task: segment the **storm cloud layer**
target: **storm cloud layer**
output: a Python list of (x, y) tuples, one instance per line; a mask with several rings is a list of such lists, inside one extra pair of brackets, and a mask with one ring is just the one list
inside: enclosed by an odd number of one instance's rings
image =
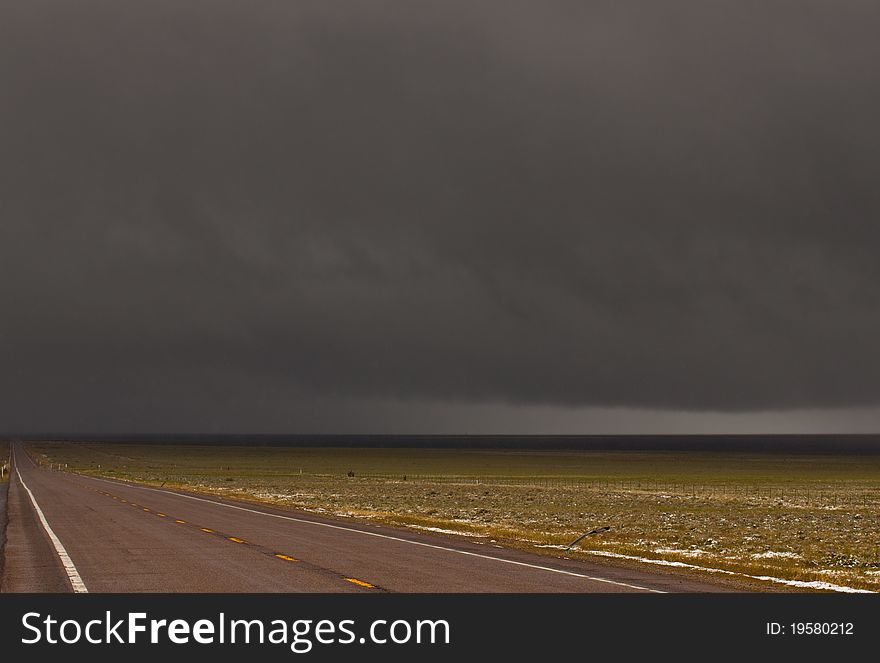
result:
[[(880, 213), (880, 5), (859, 1), (466, 1), (19, 0), (0, 7), (0, 413), (16, 430), (115, 429), (261, 430), (265, 422), (295, 433), (302, 415), (310, 429), (340, 430), (351, 405), (381, 399), (437, 409), (437, 404), (744, 412), (880, 405)], [(303, 403), (320, 403), (320, 416), (304, 412)]]

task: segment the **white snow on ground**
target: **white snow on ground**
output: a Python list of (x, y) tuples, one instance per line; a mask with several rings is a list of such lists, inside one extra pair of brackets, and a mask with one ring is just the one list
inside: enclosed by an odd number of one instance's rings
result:
[(751, 555), (752, 558), (757, 559), (783, 558), (796, 559), (800, 558), (801, 556), (795, 553), (791, 552), (769, 551), (761, 553)]
[(743, 577), (796, 587), (825, 590), (846, 593), (874, 593), (874, 592), (821, 581), (806, 581), (785, 579), (768, 576), (759, 576), (700, 566), (683, 562), (645, 558), (617, 553), (600, 551), (582, 551), (589, 554), (631, 560), (651, 564), (687, 568), (709, 572)]
[(707, 551), (698, 549), (689, 549), (685, 550), (673, 548), (655, 548), (653, 552), (660, 554), (667, 554), (671, 553), (689, 557), (697, 557), (709, 554), (711, 553)]
[(460, 536), (477, 537), (486, 538), (487, 535), (471, 532), (445, 529), (436, 527), (413, 525), (407, 525), (411, 528), (438, 533), (458, 535)]

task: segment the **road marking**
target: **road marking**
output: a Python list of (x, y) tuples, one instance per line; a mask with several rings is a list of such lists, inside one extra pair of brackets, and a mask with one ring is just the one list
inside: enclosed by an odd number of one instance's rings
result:
[[(271, 553), (276, 557), (282, 560), (290, 562), (298, 562), (299, 560), (288, 555), (277, 553)], [(118, 500), (117, 496), (105, 491), (90, 489), (95, 492)], [(247, 544), (247, 541), (237, 537), (227, 537), (228, 540), (240, 544)], [(374, 587), (373, 585), (354, 579), (344, 578), (347, 580), (366, 587)], [(206, 533), (215, 533), (214, 530), (207, 528), (199, 528)], [(186, 524), (186, 521), (179, 519), (174, 519), (177, 524)], [(156, 516), (167, 517), (167, 514), (156, 512)], [(145, 508), (144, 511), (149, 510)]]
[(88, 590), (67, 551), (47, 521), (32, 492), (23, 479), (15, 461), (15, 451), (13, 446), (12, 458), (15, 465), (18, 478), (21, 484), (25, 489), (28, 494), (32, 504), (44, 529), (48, 535), (60, 559), (70, 581), (72, 588), (75, 593), (88, 593)]
[[(271, 553), (276, 557), (282, 560), (290, 562), (298, 562), (298, 560), (290, 556), (279, 553)], [(95, 492), (118, 500), (117, 496), (105, 491), (90, 489)], [(237, 537), (227, 537), (228, 540), (240, 544), (247, 544), (247, 541)], [(346, 580), (368, 587), (374, 587), (374, 586), (359, 580), (346, 578)], [(208, 528), (199, 528), (206, 533), (215, 533), (214, 531)], [(186, 524), (186, 521), (179, 519), (175, 519), (175, 522), (179, 524)], [(156, 515), (162, 517), (167, 517), (167, 514), (156, 512)], [(144, 510), (149, 510), (145, 508)]]
[[(355, 578), (351, 578), (341, 575), (340, 577), (344, 580), (365, 588), (376, 588), (376, 586), (368, 582)], [(300, 561), (290, 556), (280, 553), (270, 553), (275, 557), (288, 562), (295, 563)], [(227, 540), (240, 544), (249, 545), (248, 542), (238, 537), (228, 536)], [(92, 488), (86, 487), (96, 493), (117, 499), (115, 495), (105, 491), (96, 490)], [(218, 533), (209, 528), (200, 528), (203, 532), (210, 533)], [(165, 513), (155, 512), (159, 517), (166, 517)], [(185, 521), (178, 519), (174, 521), (181, 524), (186, 524)], [(144, 508), (145, 512), (150, 509)], [(258, 544), (256, 547), (261, 548)], [(225, 534), (220, 535), (225, 537)]]
[(249, 508), (176, 492), (125, 482), (116, 482), (105, 479), (80, 475), (87, 479), (92, 479), (115, 485), (122, 485), (142, 490), (162, 493), (268, 517), (272, 517), (289, 521), (359, 534), (453, 553), (518, 566), (560, 574), (652, 593), (666, 593), (665, 591), (570, 571), (531, 563), (497, 557), (480, 553), (472, 552), (380, 533), (361, 530), (349, 527), (256, 510)]

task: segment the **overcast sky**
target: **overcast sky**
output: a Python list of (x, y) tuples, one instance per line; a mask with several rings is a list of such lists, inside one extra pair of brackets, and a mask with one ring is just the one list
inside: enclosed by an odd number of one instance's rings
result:
[(590, 1), (358, 0), (10, 0), (0, 5), (0, 429), (11, 431), (120, 432), (653, 432), (880, 431), (880, 84), (880, 4), (863, 0)]

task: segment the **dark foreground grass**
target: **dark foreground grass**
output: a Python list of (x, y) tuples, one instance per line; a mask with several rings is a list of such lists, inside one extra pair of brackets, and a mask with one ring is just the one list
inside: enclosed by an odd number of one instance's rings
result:
[[(319, 512), (471, 537), (475, 542), (515, 546), (558, 555), (648, 559), (692, 571), (699, 567), (749, 582), (766, 583), (743, 576), (768, 576), (803, 586), (880, 589), (880, 456), (836, 455), (815, 456), (748, 453), (458, 450), (450, 449), (379, 449), (109, 444), (43, 442), (28, 445), (36, 458), (81, 472), (252, 499)], [(611, 530), (584, 540), (575, 550), (563, 552), (564, 545), (585, 531), (607, 525)]]
[[(0, 467), (6, 466), (8, 471), (9, 465), (10, 451), (9, 442), (0, 440)], [(0, 471), (0, 481), (7, 481), (9, 477), (8, 472), (4, 472)]]

